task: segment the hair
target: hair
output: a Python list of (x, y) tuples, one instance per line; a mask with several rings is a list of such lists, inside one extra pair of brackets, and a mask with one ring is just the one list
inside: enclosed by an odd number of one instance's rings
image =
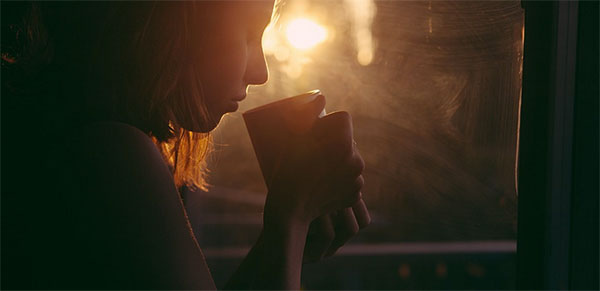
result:
[(195, 1), (169, 2), (91, 2), (79, 3), (69, 2), (17, 3), (3, 4), (2, 38), (2, 88), (24, 100), (28, 96), (37, 96), (36, 104), (52, 108), (45, 119), (52, 120), (53, 130), (72, 128), (100, 120), (121, 121), (137, 127), (150, 136), (172, 169), (176, 187), (184, 185), (206, 189), (206, 158), (211, 147), (210, 133), (188, 131), (183, 125), (192, 124), (201, 128), (212, 122), (206, 107), (194, 55), (201, 52), (202, 27), (198, 22), (204, 12)]

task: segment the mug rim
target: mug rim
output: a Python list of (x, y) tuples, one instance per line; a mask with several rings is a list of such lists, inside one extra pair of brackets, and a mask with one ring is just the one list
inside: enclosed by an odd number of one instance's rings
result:
[(321, 92), (318, 88), (314, 90), (308, 91), (308, 92), (293, 96), (284, 98), (280, 100), (279, 100), (269, 103), (250, 109), (244, 112), (242, 115), (245, 116), (267, 108), (276, 107), (281, 105), (282, 104), (289, 102), (289, 100), (305, 96), (310, 96), (317, 95), (321, 94)]

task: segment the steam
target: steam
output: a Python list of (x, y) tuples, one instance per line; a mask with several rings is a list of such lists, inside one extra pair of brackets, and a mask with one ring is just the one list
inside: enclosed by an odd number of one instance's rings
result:
[(373, 0), (344, 0), (344, 3), (347, 9), (349, 15), (348, 15), (352, 22), (352, 27), (354, 35), (354, 39), (357, 52), (356, 58), (361, 65), (366, 66), (370, 64), (373, 60), (374, 54), (374, 43), (371, 29), (374, 17), (376, 13), (376, 6)]

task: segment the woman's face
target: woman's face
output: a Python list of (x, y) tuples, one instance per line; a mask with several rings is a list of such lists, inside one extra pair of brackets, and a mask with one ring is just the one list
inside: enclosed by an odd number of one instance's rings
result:
[(212, 124), (208, 124), (203, 131), (214, 129), (224, 114), (238, 110), (238, 103), (245, 98), (248, 85), (264, 84), (269, 77), (261, 44), (262, 33), (270, 20), (273, 7), (273, 1), (263, 1), (217, 1), (203, 2), (201, 8), (205, 10), (205, 17), (201, 18), (202, 32), (198, 64), (203, 88), (203, 93)]

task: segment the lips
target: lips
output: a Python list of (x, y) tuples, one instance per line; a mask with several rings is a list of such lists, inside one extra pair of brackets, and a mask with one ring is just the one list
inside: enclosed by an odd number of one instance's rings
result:
[(237, 104), (246, 98), (246, 94), (244, 93), (245, 94), (241, 94), (229, 99), (227, 103), (226, 101), (226, 112), (235, 112), (239, 108), (239, 104)]
[(232, 99), (234, 101), (239, 102), (245, 99), (246, 98), (246, 94), (245, 94), (238, 96)]
[(227, 105), (227, 107), (226, 111), (229, 112), (236, 112), (239, 107), (238, 101), (231, 100)]

